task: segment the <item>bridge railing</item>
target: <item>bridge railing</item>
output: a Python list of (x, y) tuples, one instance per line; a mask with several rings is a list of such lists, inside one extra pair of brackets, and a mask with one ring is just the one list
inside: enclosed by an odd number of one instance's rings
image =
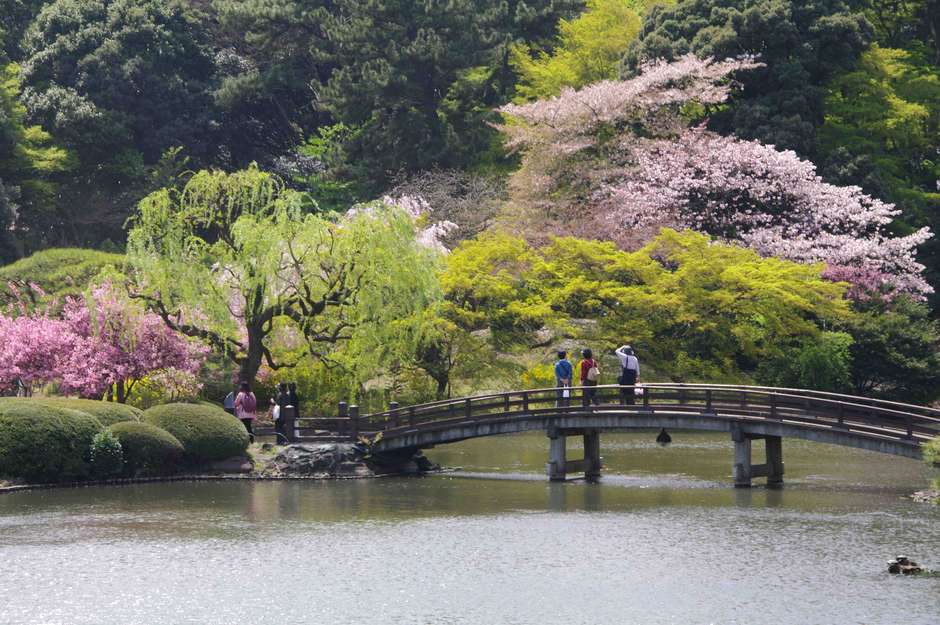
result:
[[(547, 413), (554, 414), (579, 413), (585, 410), (585, 391), (594, 391), (600, 404), (591, 410), (627, 410), (639, 413), (664, 411), (746, 419), (773, 419), (823, 427), (838, 427), (876, 436), (925, 440), (940, 435), (940, 410), (908, 404), (832, 393), (783, 388), (724, 385), (653, 383), (627, 387), (608, 385), (588, 387), (530, 389), (442, 400), (408, 407), (392, 406), (389, 410), (362, 416), (342, 415), (337, 419), (346, 422), (346, 430), (358, 434), (371, 434), (381, 431), (413, 428), (438, 422), (442, 425), (496, 418), (511, 418), (515, 415)], [(570, 397), (560, 397), (566, 389)]]

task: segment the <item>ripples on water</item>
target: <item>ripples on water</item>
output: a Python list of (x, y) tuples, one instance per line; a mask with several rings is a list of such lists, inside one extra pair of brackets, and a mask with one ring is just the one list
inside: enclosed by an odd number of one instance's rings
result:
[(549, 484), (541, 474), (546, 452), (545, 438), (532, 435), (475, 441), (428, 452), (432, 459), (463, 468), (461, 473), (427, 478), (332, 482), (189, 483), (34, 492), (0, 497), (0, 624), (49, 624), (312, 623), (537, 625), (562, 624), (895, 624), (938, 625), (940, 617), (940, 578), (894, 578), (885, 573), (885, 559), (902, 552), (940, 569), (940, 509), (911, 503), (903, 496), (923, 483), (924, 471), (918, 463), (842, 449), (785, 442), (788, 487), (781, 491), (730, 489), (730, 445), (716, 436), (687, 436), (666, 450), (648, 443), (654, 435), (605, 436), (602, 444), (607, 470), (602, 484)]

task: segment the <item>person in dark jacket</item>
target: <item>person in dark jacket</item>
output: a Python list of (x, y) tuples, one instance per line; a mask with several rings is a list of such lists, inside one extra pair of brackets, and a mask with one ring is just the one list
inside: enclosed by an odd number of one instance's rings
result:
[(296, 383), (292, 382), (288, 383), (290, 405), (294, 408), (294, 418), (300, 417), (300, 408), (299, 399), (296, 390)]
[(567, 352), (562, 350), (557, 353), (558, 359), (554, 365), (554, 371), (556, 379), (557, 395), (556, 407), (569, 405), (570, 391), (573, 375), (573, 365), (567, 359)]
[(283, 428), (288, 407), (290, 403), (288, 385), (282, 382), (278, 386), (278, 391), (276, 397), (271, 399), (272, 408), (276, 407), (276, 419), (274, 420), (275, 436), (278, 443), (284, 442), (287, 438)]

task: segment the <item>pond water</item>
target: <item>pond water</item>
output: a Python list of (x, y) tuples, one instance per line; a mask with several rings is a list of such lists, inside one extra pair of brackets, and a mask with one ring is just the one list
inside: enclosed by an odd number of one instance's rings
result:
[(605, 472), (601, 483), (549, 484), (543, 474), (548, 439), (532, 434), (472, 441), (428, 451), (430, 459), (463, 471), (430, 477), (320, 482), (200, 482), (40, 491), (0, 496), (0, 624), (392, 624), (569, 625), (630, 624), (940, 624), (940, 577), (902, 578), (887, 575), (885, 560), (901, 553), (940, 570), (940, 507), (912, 503), (906, 496), (926, 483), (927, 471), (920, 462), (785, 439), (786, 487), (780, 490), (730, 488), (732, 442), (718, 435), (673, 433), (674, 443), (664, 450), (653, 442), (655, 433), (601, 435)]

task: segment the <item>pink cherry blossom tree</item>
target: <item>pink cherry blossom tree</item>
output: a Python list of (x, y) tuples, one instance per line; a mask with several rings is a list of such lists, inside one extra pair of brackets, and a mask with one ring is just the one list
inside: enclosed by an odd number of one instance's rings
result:
[(658, 62), (645, 66), (639, 77), (624, 81), (605, 81), (578, 91), (568, 90), (552, 100), (503, 107), (510, 120), (503, 127), (513, 145), (525, 150), (522, 166), (511, 182), (515, 218), (528, 222), (528, 231), (609, 239), (628, 249), (637, 247), (662, 227), (690, 228), (748, 246), (763, 255), (828, 264), (827, 276), (852, 283), (851, 294), (906, 292), (918, 297), (931, 292), (916, 258), (917, 247), (932, 235), (926, 228), (904, 237), (893, 237), (887, 228), (899, 210), (854, 188), (826, 184), (817, 174), (814, 165), (793, 153), (755, 142), (720, 136), (701, 127), (689, 127), (689, 118), (707, 114), (709, 107), (724, 102), (733, 87), (732, 75), (760, 65), (750, 58), (717, 62), (688, 56), (673, 63)]
[(28, 310), (25, 306), (16, 306), (0, 315), (0, 387), (8, 389), (18, 386), (28, 393), (34, 386), (57, 382), (62, 393), (99, 398), (112, 388), (117, 401), (124, 402), (136, 382), (150, 373), (172, 371), (193, 375), (199, 371), (206, 348), (188, 340), (169, 329), (157, 315), (145, 312), (137, 305), (120, 296), (109, 284), (93, 288), (88, 295), (66, 300), (61, 316), (53, 317), (49, 311)]
[(61, 363), (68, 360), (76, 342), (76, 338), (66, 323), (39, 313), (17, 317), (0, 313), (0, 392), (5, 393), (30, 394), (33, 387), (51, 382), (56, 379)]
[(145, 312), (109, 285), (105, 284), (95, 288), (83, 298), (67, 300), (63, 313), (63, 319), (76, 338), (68, 359), (59, 364), (61, 390), (68, 394), (74, 393), (87, 397), (100, 397), (112, 387), (116, 401), (123, 403), (137, 381), (154, 372), (172, 369), (191, 374), (198, 372), (207, 349), (169, 329), (159, 316)]

